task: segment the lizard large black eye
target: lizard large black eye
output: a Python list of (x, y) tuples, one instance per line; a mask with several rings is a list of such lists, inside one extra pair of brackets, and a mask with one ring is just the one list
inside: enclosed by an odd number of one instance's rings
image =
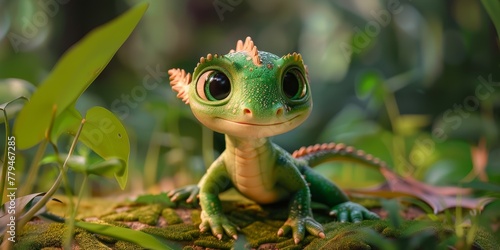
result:
[(285, 96), (290, 99), (292, 100), (296, 100), (300, 99), (305, 96), (307, 89), (305, 79), (303, 74), (297, 69), (293, 69), (295, 68), (289, 70), (284, 74), (282, 82), (282, 90)]
[(197, 91), (199, 96), (203, 99), (211, 101), (216, 101), (225, 99), (229, 95), (231, 91), (231, 84), (229, 78), (223, 73), (219, 71), (208, 71), (202, 74), (198, 80), (197, 85)]

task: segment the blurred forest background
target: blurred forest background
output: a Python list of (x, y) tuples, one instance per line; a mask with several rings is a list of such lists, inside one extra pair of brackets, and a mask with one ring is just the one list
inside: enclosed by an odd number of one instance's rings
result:
[[(480, 191), (490, 191), (477, 183), (500, 185), (500, 53), (497, 32), (481, 2), (469, 0), (443, 1), (377, 0), (329, 1), (245, 0), (150, 1), (150, 7), (132, 35), (102, 73), (78, 101), (77, 107), (84, 111), (95, 105), (103, 106), (114, 112), (124, 123), (131, 139), (130, 177), (127, 190), (137, 192), (147, 190), (159, 183), (162, 190), (194, 182), (204, 173), (206, 164), (224, 148), (222, 135), (215, 134), (213, 142), (216, 154), (211, 151), (211, 133), (203, 129), (190, 112), (189, 107), (175, 97), (169, 86), (167, 69), (181, 68), (191, 72), (201, 56), (211, 53), (225, 54), (235, 46), (237, 40), (251, 36), (259, 49), (281, 56), (293, 52), (301, 53), (308, 67), (314, 103), (313, 113), (305, 123), (294, 131), (275, 137), (274, 141), (290, 151), (309, 144), (335, 141), (352, 145), (371, 153), (387, 162), (403, 175), (410, 175), (431, 184), (473, 186)], [(133, 0), (68, 0), (16, 1), (0, 0), (0, 81), (10, 78), (22, 79), (36, 86), (44, 79), (64, 52), (92, 29), (110, 20), (140, 1)], [(330, 164), (317, 169), (346, 187), (356, 187), (378, 183), (382, 177), (364, 168), (348, 164), (336, 164)], [(119, 189), (114, 180), (93, 179), (89, 194), (96, 196), (117, 193)], [(36, 189), (41, 192), (49, 188), (58, 171), (52, 167), (41, 167)], [(26, 170), (32, 152), (28, 150), (18, 157), (18, 168), (21, 173)], [(8, 102), (4, 98), (0, 92), (0, 103)]]

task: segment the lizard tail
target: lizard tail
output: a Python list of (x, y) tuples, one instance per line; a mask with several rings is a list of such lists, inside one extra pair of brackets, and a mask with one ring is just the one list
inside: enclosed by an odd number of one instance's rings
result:
[(379, 170), (382, 169), (387, 169), (387, 164), (379, 159), (375, 157), (370, 154), (366, 154), (363, 150), (358, 150), (351, 146), (347, 146), (341, 143), (326, 143), (322, 144), (318, 144), (306, 147), (302, 147), (291, 154), (295, 159), (305, 160), (311, 168), (325, 162), (332, 161), (345, 161), (359, 163)]
[(445, 186), (438, 187), (423, 183), (409, 176), (403, 177), (388, 168), (386, 163), (361, 150), (358, 150), (353, 147), (342, 144), (330, 143), (324, 143), (301, 148), (293, 152), (292, 156), (297, 159), (305, 161), (311, 168), (325, 162), (342, 160), (351, 162), (360, 163), (366, 166), (378, 169), (387, 181), (373, 188), (357, 190), (350, 190), (354, 193), (365, 195), (373, 195), (383, 197), (387, 197), (387, 191), (392, 193), (395, 196), (413, 196), (418, 198), (430, 205), (435, 214), (448, 208), (460, 206), (472, 209), (482, 209), (490, 200), (462, 197), (469, 194), (473, 191), (468, 188)]

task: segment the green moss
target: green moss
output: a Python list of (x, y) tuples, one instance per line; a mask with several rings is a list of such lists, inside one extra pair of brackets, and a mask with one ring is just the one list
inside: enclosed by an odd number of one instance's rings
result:
[(277, 236), (277, 232), (279, 228), (265, 223), (260, 221), (257, 221), (252, 223), (248, 226), (242, 229), (241, 231), (246, 237), (251, 247), (256, 248), (262, 244), (267, 243), (274, 243), (283, 241), (287, 239), (287, 238)]
[(156, 225), (158, 221), (160, 215), (162, 211), (162, 205), (158, 204), (154, 204), (152, 205), (140, 206), (127, 211), (114, 214), (107, 215), (102, 217), (103, 220), (108, 221), (138, 221), (145, 224), (152, 225)]
[(133, 243), (125, 241), (117, 241), (114, 246), (114, 249), (119, 250), (142, 250), (143, 248)]
[(234, 211), (233, 211), (228, 214), (228, 219), (229, 219), (238, 226), (238, 227), (243, 228), (248, 226), (255, 221), (255, 220), (260, 218), (259, 213), (258, 211), (252, 209), (248, 210), (243, 210), (239, 209)]
[(82, 230), (81, 231), (77, 233), (74, 237), (76, 242), (81, 249), (90, 249), (103, 250), (107, 250), (110, 248), (102, 243), (90, 233)]
[(317, 239), (317, 237), (311, 235), (307, 235), (299, 244), (295, 244), (294, 239), (290, 237), (292, 236), (284, 237), (287, 240), (281, 241), (282, 242), (276, 244), (276, 248), (280, 249), (284, 249), (293, 250), (303, 249), (315, 239)]
[(494, 236), (494, 235), (481, 228), (478, 228), (478, 230), (476, 233), (474, 241), (474, 246), (480, 249), (493, 249), (497, 248), (500, 244)]
[(366, 238), (368, 238), (368, 232), (363, 229), (376, 227), (378, 230), (377, 231), (383, 230), (387, 227), (388, 223), (385, 221), (379, 220), (381, 221), (364, 221), (360, 223), (347, 223), (333, 222), (329, 223), (324, 226), (326, 238), (322, 239), (316, 239), (312, 241), (312, 243), (307, 246), (306, 249), (318, 249), (322, 248), (327, 249), (372, 249), (365, 241)]
[(234, 239), (231, 239), (225, 235), (223, 236), (222, 240), (219, 240), (215, 237), (207, 233), (206, 234), (202, 234), (199, 238), (194, 241), (194, 245), (207, 248), (218, 249), (230, 249), (233, 247), (234, 243)]
[(61, 223), (45, 223), (41, 221), (35, 222), (30, 222), (25, 225), (19, 234), (16, 242), (13, 247), (15, 249), (41, 249), (47, 247), (61, 247), (63, 238), (64, 232), (67, 228)]
[(141, 231), (151, 234), (163, 237), (170, 240), (177, 241), (192, 241), (199, 237), (200, 233), (198, 228), (191, 224), (178, 224), (174, 225), (168, 226), (164, 228), (145, 228)]
[[(197, 225), (201, 222), (199, 209), (187, 209), (177, 210), (158, 204), (149, 204), (145, 205), (133, 204), (127, 210), (103, 216), (101, 220), (93, 223), (110, 224), (130, 228), (124, 223), (131, 224), (134, 229), (138, 225), (143, 232), (153, 235), (168, 242), (179, 242), (178, 248), (191, 249), (229, 249), (233, 248), (294, 249), (383, 249), (389, 248), (410, 250), (415, 249), (426, 249), (430, 246), (435, 248), (439, 247), (445, 249), (449, 246), (465, 246), (465, 239), (457, 238), (453, 226), (439, 221), (431, 221), (425, 218), (418, 220), (404, 221), (396, 228), (387, 220), (365, 221), (358, 223), (346, 223), (332, 222), (332, 218), (316, 210), (314, 215), (317, 220), (323, 222), (326, 238), (322, 239), (308, 234), (303, 241), (296, 245), (290, 234), (285, 237), (278, 237), (277, 232), (284, 222), (288, 215), (288, 204), (279, 204), (262, 208), (254, 204), (225, 201), (226, 209), (226, 214), (230, 220), (241, 228), (237, 242), (226, 235), (220, 240), (208, 233), (200, 233)], [(18, 235), (19, 242), (14, 245), (14, 249), (29, 249), (60, 248), (64, 233), (65, 226), (60, 223), (49, 223), (39, 221), (28, 223), (25, 229)], [(99, 235), (91, 234), (78, 228), (75, 234), (75, 243), (83, 249), (103, 249), (110, 245), (114, 249), (141, 249), (138, 245)], [(492, 233), (479, 228), (475, 236), (473, 249), (495, 249), (498, 245)], [(179, 213), (191, 216), (192, 223), (183, 223)], [(167, 224), (164, 228), (157, 227), (159, 216), (164, 217)], [(128, 222), (139, 222), (151, 225), (144, 227), (139, 223)]]
[(162, 210), (161, 216), (164, 218), (168, 225), (172, 225), (176, 224), (183, 223), (183, 220), (179, 216), (175, 210), (171, 208), (166, 208)]
[(193, 224), (197, 225), (201, 224), (201, 211), (197, 209), (193, 210), (191, 210), (191, 220)]

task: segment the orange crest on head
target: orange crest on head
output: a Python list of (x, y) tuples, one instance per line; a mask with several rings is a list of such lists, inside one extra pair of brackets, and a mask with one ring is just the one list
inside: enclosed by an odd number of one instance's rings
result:
[(258, 52), (258, 50), (251, 38), (252, 37), (247, 37), (244, 44), (242, 40), (238, 40), (235, 50), (230, 50), (229, 54), (230, 53), (239, 52), (246, 52), (249, 57), (250, 61), (251, 59), (255, 65), (259, 66), (261, 65), (261, 61)]
[(189, 104), (189, 95), (188, 97), (189, 84), (191, 81), (191, 74), (187, 73), (183, 70), (179, 69), (170, 69), (168, 72), (169, 76), (170, 84), (173, 90), (177, 92), (177, 97), (181, 99), (187, 104)]

